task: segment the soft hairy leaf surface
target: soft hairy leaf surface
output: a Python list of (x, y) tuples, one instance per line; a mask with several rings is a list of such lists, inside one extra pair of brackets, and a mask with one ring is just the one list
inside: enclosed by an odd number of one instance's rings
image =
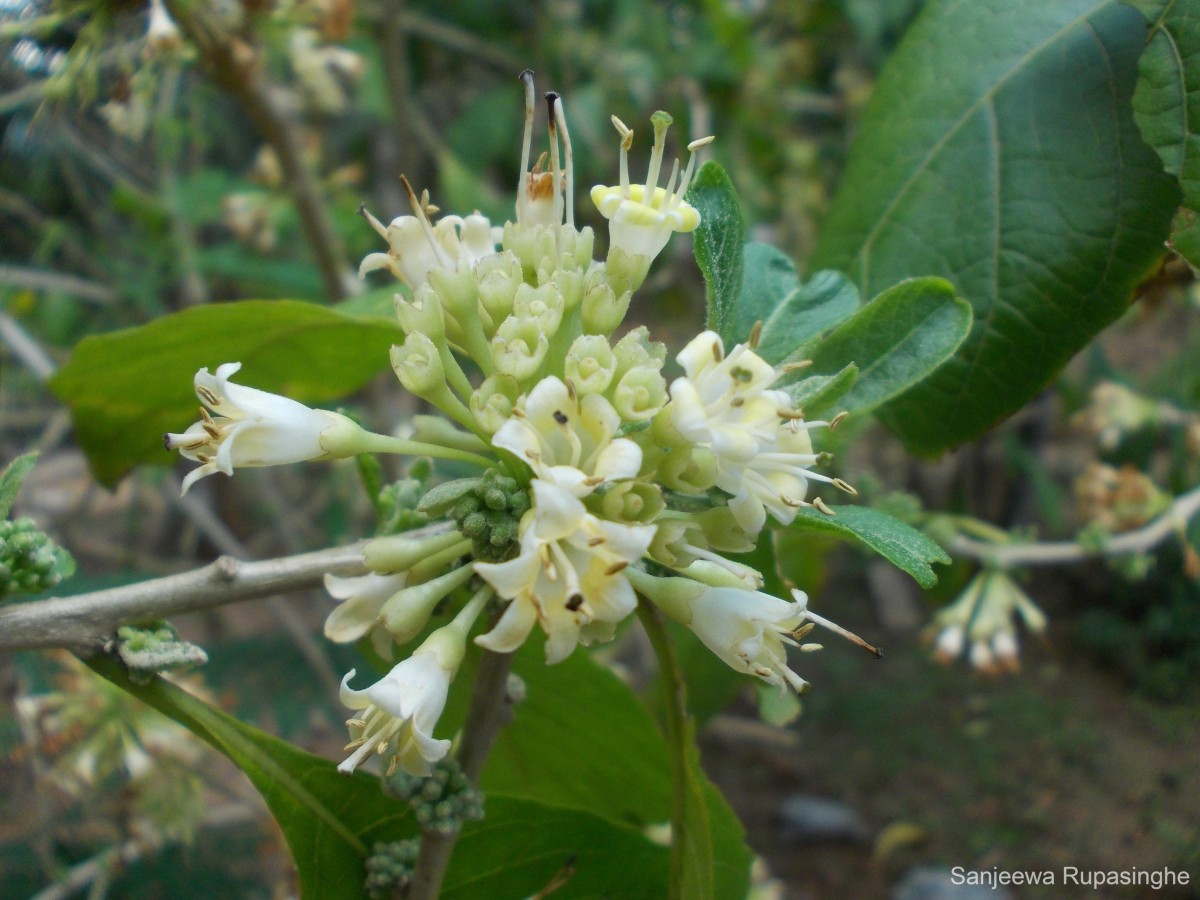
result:
[(792, 530), (813, 532), (856, 541), (873, 550), (910, 575), (923, 587), (930, 588), (936, 584), (937, 577), (932, 568), (931, 563), (950, 564), (950, 558), (940, 546), (907, 524), (875, 509), (861, 506), (833, 506), (836, 515), (831, 516), (810, 508), (801, 508), (791, 526)]
[(1133, 289), (1157, 259), (1178, 197), (1174, 186), (1136, 130), (1130, 104), (1146, 28), (1138, 13), (1114, 0), (935, 0), (927, 4), (880, 76), (811, 266), (846, 271), (867, 297), (909, 276), (938, 275), (951, 280), (976, 311), (972, 331), (951, 362), (883, 410), (883, 420), (915, 450), (932, 454), (976, 436), (1026, 402), (1083, 346), (1127, 307)]
[(970, 330), (972, 314), (968, 303), (955, 295), (954, 286), (940, 278), (917, 278), (902, 282), (887, 290), (860, 309), (825, 337), (794, 352), (797, 358), (811, 357), (812, 366), (804, 372), (836, 376), (827, 389), (835, 387), (849, 365), (857, 365), (857, 376), (846, 392), (836, 399), (839, 407), (852, 412), (868, 411), (911, 388), (929, 375), (958, 348)]
[(396, 321), (387, 318), (357, 318), (322, 306), (294, 301), (247, 301), (198, 307), (164, 317), (146, 325), (83, 339), (49, 384), (54, 393), (71, 408), (76, 436), (100, 482), (111, 485), (137, 463), (173, 463), (173, 456), (162, 449), (162, 434), (181, 431), (198, 418), (192, 379), (199, 368), (240, 361), (243, 365), (234, 382), (310, 402), (328, 401), (355, 391), (388, 365), (388, 348), (403, 337)]
[(1130, 4), (1141, 10), (1151, 25), (1149, 37), (1138, 63), (1139, 76), (1133, 99), (1134, 115), (1143, 137), (1158, 153), (1167, 171), (1178, 178), (1183, 192), (1183, 208), (1173, 225), (1171, 243), (1193, 267), (1200, 267), (1200, 243), (1196, 235), (1196, 220), (1200, 212), (1200, 2), (1196, 0), (1138, 0)]
[[(807, 343), (837, 325), (855, 312), (859, 304), (858, 291), (843, 274), (832, 271), (820, 271), (802, 284), (797, 279), (779, 298), (778, 302), (764, 319), (758, 354), (773, 365), (782, 362)], [(748, 252), (746, 262), (748, 274), (751, 258)]]
[(738, 198), (729, 177), (720, 165), (710, 161), (700, 168), (687, 191), (686, 201), (698, 209), (701, 215), (701, 223), (693, 234), (694, 255), (707, 284), (707, 327), (721, 335), (727, 346), (737, 343), (736, 336), (739, 296), (742, 284), (745, 225)]
[(23, 481), (36, 464), (38, 457), (38, 453), (26, 453), (15, 458), (6, 466), (0, 476), (0, 519), (7, 517)]

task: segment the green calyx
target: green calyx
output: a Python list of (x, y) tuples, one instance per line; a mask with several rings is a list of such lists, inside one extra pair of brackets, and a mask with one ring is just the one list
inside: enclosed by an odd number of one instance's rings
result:
[(365, 892), (373, 900), (383, 900), (396, 896), (403, 896), (407, 891), (414, 871), (420, 845), (419, 840), (414, 838), (392, 842), (377, 842), (373, 845), (371, 854), (367, 858), (365, 864), (367, 875), (364, 885)]
[(0, 520), (0, 600), (18, 592), (34, 594), (49, 590), (74, 572), (74, 561), (70, 554), (37, 528), (32, 519), (21, 518), (14, 521)]

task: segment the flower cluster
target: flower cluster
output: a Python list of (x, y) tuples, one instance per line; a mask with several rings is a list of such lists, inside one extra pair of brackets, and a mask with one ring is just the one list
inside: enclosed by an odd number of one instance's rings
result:
[(976, 576), (957, 599), (938, 613), (931, 625), (937, 634), (932, 635), (934, 656), (941, 663), (951, 663), (965, 656), (975, 669), (987, 675), (1018, 671), (1020, 667), (1016, 620), (1020, 619), (1030, 633), (1043, 634), (1047, 624), (1045, 615), (1018, 585), (1002, 570), (988, 569)]
[(336, 642), (368, 638), (383, 657), (424, 632), (437, 610), (460, 610), (378, 683), (361, 691), (343, 685), (343, 701), (355, 710), (347, 772), (377, 752), (395, 769), (422, 776), (448, 752), (451, 742), (431, 737), (475, 619), (490, 604), (498, 615), (474, 642), (497, 653), (516, 650), (537, 628), (544, 633), (546, 662), (561, 662), (579, 645), (610, 640), (642, 596), (685, 625), (730, 666), (783, 689), (807, 686), (788, 666), (785, 647), (798, 644), (815, 623), (841, 630), (810, 612), (802, 592), (787, 601), (762, 593), (762, 574), (726, 556), (752, 549), (769, 519), (789, 524), (802, 506), (827, 507), (807, 497), (811, 480), (852, 491), (844, 482), (811, 471), (828, 456), (814, 452), (810, 432), (837, 422), (807, 421), (776, 385), (783, 372), (758, 356), (756, 335), (729, 349), (712, 330), (697, 335), (675, 358), (685, 373), (667, 384), (667, 350), (640, 327), (616, 336), (637, 289), (673, 233), (695, 230), (701, 215), (685, 198), (704, 139), (687, 145), (694, 154), (659, 186), (671, 117), (653, 115), (653, 146), (646, 180), (633, 184), (628, 170), (634, 132), (614, 117), (621, 143), (619, 183), (592, 187), (591, 198), (610, 226), (607, 258), (593, 259), (593, 231), (575, 224), (573, 151), (560, 96), (547, 93), (549, 150), (531, 163), (536, 107), (532, 74), (526, 71), (524, 141), (514, 220), (497, 227), (479, 213), (442, 216), (404, 180), (411, 211), (386, 223), (361, 210), (387, 247), (366, 257), (360, 273), (389, 272), (402, 286), (394, 307), (406, 338), (390, 354), (400, 384), (444, 413), (444, 419), (421, 418), (413, 442), (348, 430), (342, 418), (228, 383), (232, 365), (196, 375), (197, 392), (212, 415), (167, 442), (203, 464), (186, 481), (241, 465), (332, 458), (362, 451), (415, 453), (479, 465), (482, 474), (433, 486), (418, 507), (431, 524), (369, 542), (364, 552), (368, 576), (327, 579), (328, 590), (340, 603), (329, 617), (325, 633)]

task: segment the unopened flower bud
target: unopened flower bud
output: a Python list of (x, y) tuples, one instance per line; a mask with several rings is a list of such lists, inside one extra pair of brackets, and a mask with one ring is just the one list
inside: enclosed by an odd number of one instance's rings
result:
[(424, 583), (403, 588), (386, 601), (381, 610), (381, 617), (385, 628), (393, 635), (396, 642), (402, 644), (412, 639), (424, 628), (435, 607), (452, 591), (466, 583), (473, 574), (472, 566), (468, 564)]
[(650, 366), (638, 366), (628, 371), (620, 380), (612, 394), (612, 403), (625, 422), (647, 421), (654, 417), (663, 407), (667, 399), (666, 384), (658, 369)]
[(525, 381), (533, 377), (541, 366), (549, 348), (549, 341), (538, 319), (532, 318), (519, 318), (514, 315), (503, 321), (491, 342), (493, 359), (498, 373), (512, 376), (519, 381)]
[(504, 251), (482, 261), (476, 266), (475, 273), (478, 294), (481, 305), (492, 323), (489, 335), (494, 334), (495, 328), (513, 312), (514, 297), (518, 286), (524, 283), (520, 260), (510, 251)]
[(393, 345), (390, 353), (392, 366), (402, 385), (410, 392), (416, 396), (436, 404), (435, 399), (447, 390), (445, 372), (438, 348), (428, 336), (420, 332), (411, 332), (402, 345)]
[(571, 382), (578, 394), (583, 395), (606, 392), (612, 382), (616, 367), (616, 359), (607, 339), (599, 335), (592, 334), (581, 336), (575, 340), (567, 354), (565, 362), (565, 378)]
[(501, 374), (488, 377), (470, 397), (470, 409), (481, 429), (488, 434), (494, 434), (509, 418), (520, 394), (520, 387), (516, 379), (510, 375)]
[(405, 572), (417, 563), (460, 542), (463, 538), (455, 531), (451, 530), (440, 534), (423, 537), (414, 537), (403, 534), (393, 535), (368, 541), (363, 550), (364, 562), (371, 571), (379, 573), (396, 573)]
[(665, 507), (661, 489), (655, 484), (638, 481), (627, 481), (615, 484), (599, 498), (600, 515), (606, 519), (628, 523), (648, 524), (654, 521)]
[(536, 288), (526, 284), (520, 285), (515, 294), (513, 304), (513, 316), (522, 319), (535, 319), (542, 332), (548, 337), (552, 337), (557, 331), (562, 321), (564, 308), (563, 300), (555, 283), (551, 282)]
[(663, 458), (658, 467), (658, 478), (665, 487), (682, 493), (693, 494), (703, 493), (715, 485), (718, 475), (718, 458), (708, 447), (697, 446), (690, 448), (682, 448), (674, 449)]
[(394, 308), (402, 329), (406, 335), (415, 332), (421, 333), (435, 341), (443, 340), (446, 332), (446, 325), (439, 294), (428, 284), (422, 284), (416, 289), (412, 302), (399, 293), (394, 296)]
[[(618, 296), (605, 280), (598, 278), (585, 285), (581, 308), (584, 333), (610, 336), (623, 321), (628, 310), (633, 294), (627, 291)], [(592, 271), (603, 272), (598, 266)]]

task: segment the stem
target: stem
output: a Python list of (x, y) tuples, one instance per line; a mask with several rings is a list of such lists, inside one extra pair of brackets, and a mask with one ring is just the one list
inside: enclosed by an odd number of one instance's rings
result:
[[(463, 772), (472, 783), (476, 784), (499, 731), (511, 718), (511, 705), (507, 700), (505, 692), (513, 655), (484, 651), (476, 678), (460, 746), (456, 758)], [(408, 900), (437, 900), (458, 833), (446, 834), (422, 830), (420, 848)]]
[(1035, 565), (1053, 565), (1079, 562), (1099, 556), (1118, 555), (1148, 551), (1174, 533), (1200, 511), (1200, 487), (1176, 498), (1171, 507), (1156, 519), (1141, 528), (1118, 535), (1109, 540), (1100, 554), (1075, 541), (1013, 544), (995, 544), (982, 542), (960, 535), (954, 538), (947, 549), (954, 554), (986, 562), (1000, 568)]
[(325, 574), (357, 575), (366, 573), (361, 544), (257, 562), (243, 562), (226, 555), (197, 570), (116, 588), (60, 598), (45, 599), (0, 609), (0, 651), (61, 648), (92, 652), (102, 647), (119, 625), (215, 607), (295, 591), (321, 587)]
[(429, 457), (458, 461), (480, 466), (485, 469), (495, 466), (495, 460), (471, 452), (434, 444), (397, 438), (391, 436), (368, 432), (358, 452), (389, 453)]
[(689, 792), (689, 755), (692, 751), (686, 701), (686, 688), (672, 642), (666, 630), (661, 611), (641, 597), (637, 607), (637, 614), (649, 639), (657, 659), (665, 697), (664, 710), (666, 741), (671, 771), (672, 794), (671, 829), (670, 886), (671, 898), (679, 898), (682, 885), (682, 874), (686, 865), (685, 850), (687, 843), (687, 803)]

